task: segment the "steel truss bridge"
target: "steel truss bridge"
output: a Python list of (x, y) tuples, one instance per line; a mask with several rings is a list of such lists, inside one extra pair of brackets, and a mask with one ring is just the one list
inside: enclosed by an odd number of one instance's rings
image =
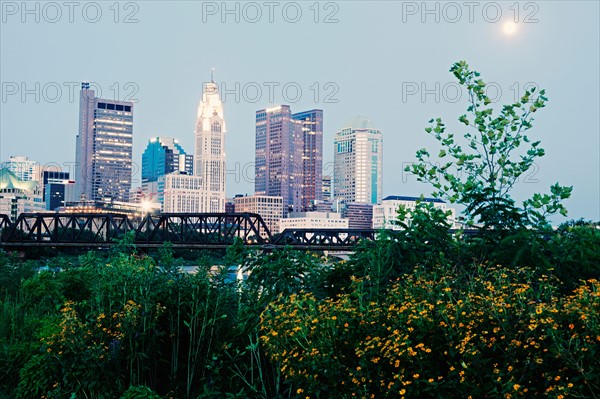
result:
[(252, 213), (168, 213), (131, 219), (127, 215), (112, 213), (22, 213), (13, 224), (7, 215), (0, 214), (0, 247), (9, 250), (23, 250), (36, 247), (65, 248), (106, 248), (112, 246), (127, 233), (133, 234), (135, 245), (139, 248), (157, 248), (162, 246), (164, 242), (171, 242), (174, 249), (223, 249), (232, 244), (236, 238), (240, 238), (244, 245), (268, 250), (288, 246), (302, 250), (319, 250), (348, 251), (361, 240), (374, 240), (376, 230), (330, 229), (300, 229), (286, 230), (277, 236), (273, 236), (260, 215)]

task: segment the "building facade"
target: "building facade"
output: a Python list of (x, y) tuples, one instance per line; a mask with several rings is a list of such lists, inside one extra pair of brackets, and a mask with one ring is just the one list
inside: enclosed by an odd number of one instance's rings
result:
[(46, 205), (46, 210), (50, 210), (53, 211), (60, 207), (64, 206), (68, 202), (72, 202), (76, 200), (74, 194), (75, 186), (75, 182), (71, 180), (53, 179), (49, 179), (44, 186), (43, 198)]
[(0, 214), (7, 214), (13, 223), (21, 213), (37, 212), (41, 212), (45, 211), (46, 207), (42, 197), (41, 184), (35, 181), (23, 181), (7, 168), (0, 168)]
[(90, 200), (128, 201), (131, 186), (132, 170), (133, 110), (133, 103), (103, 99), (96, 97), (89, 84), (84, 82), (81, 87), (80, 96), (79, 131), (76, 141), (75, 188), (75, 195), (79, 198), (83, 197)]
[(383, 138), (381, 131), (374, 127), (371, 121), (367, 117), (358, 116), (345, 124), (343, 128), (336, 133), (334, 141), (334, 197), (345, 203), (352, 202), (374, 204), (380, 203), (382, 198)]
[(326, 175), (322, 177), (322, 199), (325, 201), (331, 201), (332, 199), (332, 178), (330, 175)]
[(301, 169), (301, 209), (305, 211), (309, 210), (314, 203), (323, 199), (322, 181), (323, 161), (323, 111), (315, 109), (298, 113), (292, 114), (292, 119), (300, 125), (302, 142)]
[(158, 196), (158, 187), (157, 182), (160, 177), (174, 172), (185, 172), (189, 175), (193, 175), (193, 155), (187, 154), (176, 139), (169, 137), (156, 137), (149, 140), (148, 144), (142, 156), (142, 185), (141, 190), (145, 197), (152, 200), (157, 200)]
[(4, 168), (10, 171), (21, 181), (40, 181), (40, 173), (41, 171), (40, 164), (36, 162), (31, 160), (27, 157), (23, 156), (10, 156), (8, 161), (0, 162), (0, 169)]
[(198, 194), (201, 198), (199, 200), (199, 207), (195, 212), (224, 212), (225, 208), (226, 169), (225, 142), (226, 127), (223, 106), (218, 90), (218, 85), (213, 80), (205, 85), (203, 95), (198, 108), (195, 131), (195, 137), (194, 174), (200, 179), (195, 181), (200, 183)]
[(346, 203), (342, 205), (342, 217), (348, 219), (349, 223), (349, 228), (354, 229), (371, 229), (373, 221), (373, 205), (366, 203), (359, 203), (353, 202), (351, 203)]
[(279, 232), (282, 232), (286, 229), (347, 229), (349, 226), (349, 220), (345, 218), (342, 218), (340, 213), (330, 212), (295, 212), (290, 214), (285, 218), (281, 218), (279, 225)]
[[(54, 171), (50, 170), (44, 170), (41, 175), (42, 177), (42, 183), (43, 185), (42, 190), (42, 194), (43, 198), (46, 198), (46, 188), (49, 182), (55, 182), (71, 181), (73, 185), (71, 191), (71, 195), (74, 195), (74, 181), (70, 179), (70, 172), (65, 172), (58, 170)], [(69, 201), (74, 201), (74, 199), (69, 198)]]
[(204, 201), (208, 201), (207, 196), (201, 194), (203, 187), (202, 176), (188, 175), (184, 172), (173, 172), (159, 178), (160, 194), (160, 201), (162, 201), (162, 211), (166, 213), (192, 213), (207, 212), (201, 210), (211, 206)]
[(451, 212), (448, 220), (455, 229), (455, 210), (448, 207), (445, 201), (435, 198), (428, 198), (401, 196), (388, 196), (382, 200), (381, 205), (373, 205), (373, 229), (385, 229), (400, 230), (401, 228), (396, 222), (398, 218), (398, 209), (402, 206), (410, 211), (415, 209), (415, 208), (419, 202), (433, 204), (434, 207), (443, 210), (444, 212), (449, 211)]
[(313, 110), (292, 114), (290, 107), (286, 105), (280, 105), (275, 107), (263, 109), (256, 112), (255, 182), (255, 193), (260, 195), (279, 196), (283, 197), (285, 213), (308, 210), (313, 203), (322, 199), (322, 156), (323, 114), (322, 110)]
[(301, 128), (299, 124), (293, 122), (290, 106), (284, 105), (256, 111), (255, 172), (255, 193), (258, 195), (283, 197), (284, 213), (301, 210), (301, 161), (302, 153)]
[(234, 199), (235, 213), (242, 213), (246, 212), (251, 213), (256, 213), (260, 215), (272, 234), (279, 231), (279, 223), (284, 214), (284, 202), (282, 197), (278, 196), (269, 196), (256, 194), (249, 196), (236, 196)]

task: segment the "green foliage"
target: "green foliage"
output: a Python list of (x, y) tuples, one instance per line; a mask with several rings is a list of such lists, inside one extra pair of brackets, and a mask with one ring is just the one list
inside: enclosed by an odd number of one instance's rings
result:
[(33, 262), (24, 262), (19, 259), (17, 253), (7, 253), (0, 249), (0, 297), (4, 297), (6, 295), (16, 295), (18, 292), (22, 281), (32, 276), (35, 272), (35, 267)]
[[(402, 228), (397, 231), (381, 231), (376, 241), (364, 241), (357, 248), (350, 261), (351, 275), (365, 279), (365, 285), (370, 287), (370, 298), (374, 300), (393, 281), (403, 275), (412, 271), (415, 266), (434, 267), (444, 262), (453, 255), (455, 245), (449, 232), (450, 226), (447, 213), (429, 203), (419, 201), (413, 211), (403, 207), (398, 208), (398, 219), (394, 222)], [(347, 280), (346, 287), (351, 283)]]
[(120, 399), (160, 399), (162, 398), (149, 388), (145, 386), (132, 386), (126, 390)]
[(289, 246), (281, 250), (275, 250), (269, 253), (259, 255), (252, 258), (245, 265), (246, 269), (250, 274), (246, 283), (251, 292), (257, 292), (257, 300), (266, 304), (279, 295), (288, 295), (297, 292), (305, 286), (305, 279), (314, 268), (316, 259), (310, 255), (299, 251), (294, 251)]
[(535, 194), (519, 207), (509, 195), (521, 176), (531, 168), (537, 158), (542, 157), (545, 152), (540, 146), (540, 141), (530, 141), (526, 133), (533, 125), (533, 113), (546, 106), (547, 98), (544, 90), (527, 89), (521, 98), (513, 104), (504, 105), (496, 117), (486, 92), (486, 85), (478, 72), (471, 70), (466, 62), (461, 61), (454, 64), (450, 70), (462, 86), (467, 90), (469, 102), (467, 113), (460, 116), (457, 120), (471, 131), (462, 134), (465, 142), (459, 142), (454, 133), (448, 133), (441, 117), (430, 121), (431, 126), (424, 129), (443, 146), (438, 155), (441, 164), (437, 164), (426, 148), (419, 150), (416, 154), (418, 161), (405, 169), (418, 176), (419, 180), (431, 183), (435, 189), (433, 195), (465, 206), (465, 213), (468, 223), (480, 223), (484, 229), (506, 230), (530, 226), (538, 228), (548, 226), (547, 216), (558, 213), (567, 215), (562, 201), (570, 196), (573, 187), (552, 185), (550, 194)]
[(600, 224), (580, 221), (576, 222), (566, 223), (560, 226), (558, 230), (549, 241), (548, 245), (553, 272), (564, 284), (565, 289), (569, 291), (576, 288), (579, 284), (580, 280), (597, 279), (600, 275)]

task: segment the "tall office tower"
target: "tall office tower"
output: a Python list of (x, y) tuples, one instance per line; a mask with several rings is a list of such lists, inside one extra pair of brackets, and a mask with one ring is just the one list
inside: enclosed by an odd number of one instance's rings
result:
[(322, 156), (323, 146), (323, 111), (316, 109), (293, 114), (292, 118), (300, 123), (302, 132), (302, 149), (301, 184), (302, 188), (301, 197), (301, 206), (303, 211), (309, 210), (314, 203), (323, 199), (322, 186), (322, 180), (323, 160)]
[(89, 83), (84, 82), (81, 87), (80, 98), (79, 133), (76, 141), (75, 194), (78, 199), (83, 195), (88, 200), (128, 201), (131, 186), (132, 166), (133, 108), (133, 103), (96, 98), (94, 90), (90, 89)]
[(258, 194), (283, 197), (285, 212), (309, 210), (315, 202), (322, 200), (322, 156), (323, 114), (322, 110), (313, 110), (292, 114), (289, 106), (284, 105), (256, 111), (256, 171), (255, 192)]
[(193, 155), (186, 153), (176, 139), (168, 137), (156, 137), (149, 140), (148, 144), (142, 156), (142, 190), (145, 195), (152, 197), (158, 195), (158, 181), (159, 177), (174, 172), (185, 172), (191, 176), (193, 173)]
[(374, 127), (371, 121), (367, 117), (358, 116), (345, 124), (341, 130), (337, 132), (334, 141), (334, 197), (344, 203), (354, 202), (359, 203), (377, 204), (381, 202), (382, 196), (382, 183), (383, 139), (381, 131)]
[(20, 181), (39, 181), (41, 176), (40, 175), (41, 169), (40, 164), (34, 161), (29, 160), (29, 158), (24, 156), (10, 156), (9, 160), (4, 162), (0, 163), (0, 169), (5, 168), (12, 172)]
[(224, 212), (225, 208), (226, 155), (224, 150), (226, 127), (224, 118), (223, 107), (218, 91), (218, 86), (211, 77), (211, 82), (205, 85), (202, 99), (198, 107), (198, 111), (195, 132), (195, 142), (194, 173), (201, 178), (200, 197), (199, 208), (196, 212)]

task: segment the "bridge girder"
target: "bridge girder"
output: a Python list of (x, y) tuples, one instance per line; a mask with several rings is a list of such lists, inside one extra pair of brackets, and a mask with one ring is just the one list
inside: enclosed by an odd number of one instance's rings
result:
[(168, 213), (156, 215), (148, 215), (140, 220), (131, 220), (124, 214), (84, 213), (24, 213), (12, 224), (6, 215), (0, 215), (0, 247), (12, 249), (38, 247), (67, 247), (92, 248), (112, 246), (118, 238), (129, 232), (134, 232), (134, 244), (141, 248), (157, 248), (167, 241), (172, 243), (173, 248), (200, 249), (222, 249), (232, 244), (236, 238), (240, 238), (245, 245), (259, 247), (266, 249), (288, 246), (299, 249), (314, 250), (346, 250), (352, 247), (362, 239), (374, 239), (375, 230), (325, 229), (308, 229), (286, 230), (274, 239), (261, 216), (253, 213)]

